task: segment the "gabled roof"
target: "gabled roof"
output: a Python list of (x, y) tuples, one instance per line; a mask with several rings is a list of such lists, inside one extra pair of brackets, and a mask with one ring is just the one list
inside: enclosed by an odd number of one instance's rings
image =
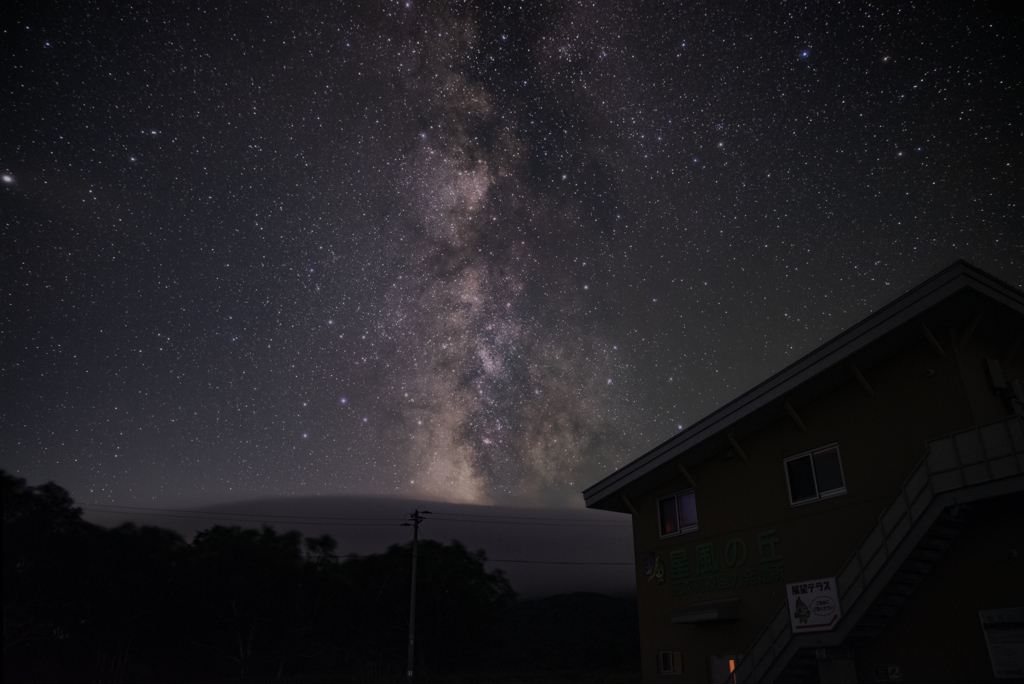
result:
[(926, 338), (921, 326), (926, 325), (937, 335), (951, 326), (962, 330), (980, 317), (975, 334), (1005, 336), (1009, 324), (1016, 331), (1024, 330), (1024, 293), (963, 261), (958, 261), (776, 374), (585, 490), (583, 494), (587, 507), (624, 512), (628, 510), (620, 495), (633, 496), (642, 494), (661, 482), (679, 476), (674, 464), (694, 465), (730, 449), (729, 435), (739, 441), (784, 416), (783, 400), (798, 407), (853, 379), (850, 368), (852, 362), (863, 372)]

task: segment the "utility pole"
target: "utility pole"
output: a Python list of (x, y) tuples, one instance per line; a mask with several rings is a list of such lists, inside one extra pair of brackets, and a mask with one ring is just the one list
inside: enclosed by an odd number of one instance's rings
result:
[(414, 677), (414, 643), (417, 575), (418, 543), (418, 526), (424, 519), (422, 515), (432, 513), (425, 510), (421, 511), (417, 508), (409, 517), (410, 522), (405, 523), (401, 526), (414, 526), (412, 569), (410, 609), (408, 650), (408, 664), (407, 675), (409, 684), (412, 684)]

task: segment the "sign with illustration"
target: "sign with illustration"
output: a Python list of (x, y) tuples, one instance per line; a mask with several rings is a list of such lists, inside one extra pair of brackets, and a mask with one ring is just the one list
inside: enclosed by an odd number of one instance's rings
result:
[(792, 631), (796, 633), (833, 630), (841, 615), (838, 592), (834, 577), (787, 584), (786, 588)]

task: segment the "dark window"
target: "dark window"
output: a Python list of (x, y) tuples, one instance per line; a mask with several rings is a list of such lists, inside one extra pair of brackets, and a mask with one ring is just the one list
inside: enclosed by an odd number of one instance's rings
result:
[(839, 459), (839, 453), (837, 448), (833, 447), (815, 452), (812, 457), (819, 494), (825, 494), (845, 487)]
[(697, 516), (695, 498), (693, 491), (677, 495), (677, 506), (679, 514), (680, 525), (680, 529), (683, 530), (690, 528), (695, 528), (697, 525)]
[(813, 469), (810, 456), (809, 455), (787, 461), (786, 466), (788, 476), (791, 501), (796, 503), (817, 498), (817, 490), (815, 485)]
[(665, 537), (697, 529), (697, 517), (694, 491), (690, 490), (658, 500), (659, 524), (660, 536)]
[(682, 654), (678, 651), (660, 651), (658, 660), (659, 672), (664, 675), (673, 675), (682, 673)]
[(842, 494), (846, 492), (838, 448), (835, 444), (789, 458), (784, 461), (791, 503), (794, 505)]

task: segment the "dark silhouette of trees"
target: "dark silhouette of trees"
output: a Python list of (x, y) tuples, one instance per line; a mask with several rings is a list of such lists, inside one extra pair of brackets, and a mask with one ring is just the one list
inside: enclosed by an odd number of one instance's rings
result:
[[(420, 541), (418, 580), (417, 635), (417, 670), (426, 673), (451, 671), (459, 665), (471, 666), (498, 615), (515, 602), (515, 595), (502, 572), (488, 573), (484, 566), (485, 552), (470, 553), (456, 540), (447, 546), (435, 541)], [(349, 589), (347, 613), (358, 618), (346, 626), (348, 638), (357, 644), (363, 662), (354, 663), (362, 674), (383, 675), (399, 673), (405, 669), (411, 572), (411, 545), (393, 545), (384, 554), (348, 559), (341, 567), (341, 573)]]
[[(336, 542), (328, 536), (304, 539), (299, 533), (216, 526), (198, 533), (190, 545), (173, 531), (129, 525), (107, 530), (84, 522), (67, 491), (52, 483), (34, 487), (0, 470), (4, 511), (4, 681), (118, 683), (145, 680), (195, 681), (212, 678), (280, 677), (286, 674), (395, 674), (404, 672), (411, 561), (411, 545), (389, 547), (385, 553), (339, 561)], [(420, 542), (417, 636), (418, 669), (426, 674), (470, 669), (500, 614), (515, 602), (515, 595), (501, 572), (486, 572), (484, 552), (469, 553), (458, 541), (447, 545), (429, 540)]]
[(79, 550), (85, 546), (80, 514), (66, 491), (51, 483), (35, 487), (28, 486), (25, 481), (2, 473), (2, 488), (4, 524), (3, 534), (4, 600), (4, 660), (12, 652), (42, 653), (46, 644), (73, 643), (79, 635), (79, 617), (85, 604), (80, 578), (74, 571), (79, 558)]
[(80, 573), (78, 585), (85, 595), (80, 620), (82, 638), (88, 650), (95, 654), (98, 680), (106, 682), (122, 682), (140, 656), (160, 649), (166, 638), (167, 615), (175, 610), (181, 588), (182, 555), (187, 546), (181, 536), (174, 532), (154, 527), (126, 524), (111, 530), (86, 525), (85, 544), (75, 570)]

